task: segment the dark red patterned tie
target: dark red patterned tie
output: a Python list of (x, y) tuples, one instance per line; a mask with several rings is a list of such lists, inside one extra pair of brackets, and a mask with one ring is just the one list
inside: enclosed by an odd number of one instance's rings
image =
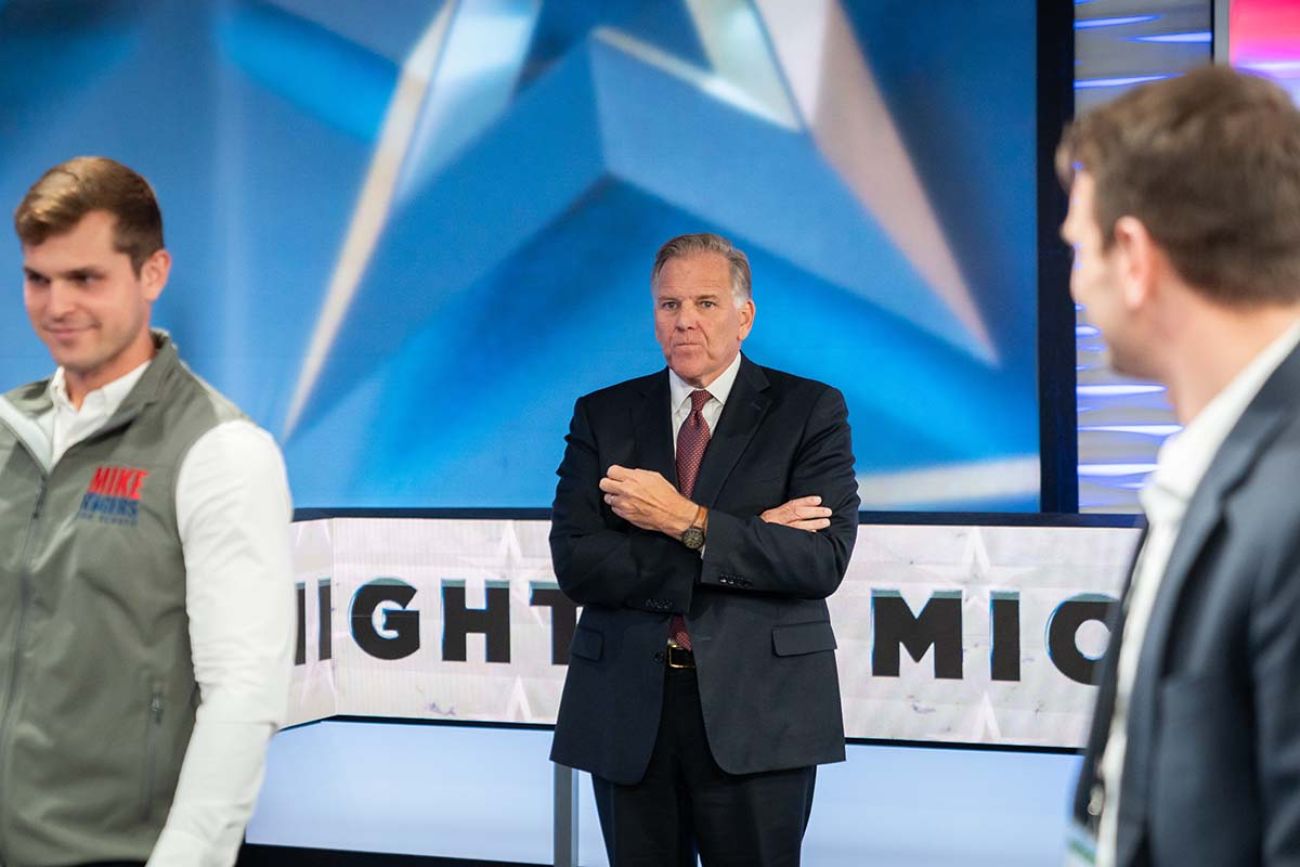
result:
[[(676, 465), (679, 491), (688, 498), (692, 495), (698, 475), (703, 455), (710, 439), (710, 429), (702, 414), (702, 409), (712, 396), (707, 390), (696, 390), (691, 393), (691, 411), (678, 432), (676, 452)], [(691, 641), (682, 615), (674, 614), (670, 622), (670, 636), (678, 645), (687, 650), (692, 649)]]

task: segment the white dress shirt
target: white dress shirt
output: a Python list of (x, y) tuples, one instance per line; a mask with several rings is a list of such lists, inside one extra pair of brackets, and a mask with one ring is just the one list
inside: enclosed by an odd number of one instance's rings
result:
[[(710, 393), (712, 399), (708, 400), (700, 411), (709, 428), (710, 436), (716, 431), (716, 425), (735, 382), (741, 361), (741, 356), (739, 351), (729, 366), (711, 383), (703, 389)], [(690, 394), (699, 389), (683, 380), (671, 367), (669, 371), (670, 387), (670, 398), (672, 410), (674, 455), (676, 453), (677, 436), (682, 425), (689, 416), (691, 411)]]
[[(186, 599), (193, 668), (200, 691), (200, 702), (168, 818), (148, 863), (149, 867), (227, 867), (234, 862), (262, 780), (267, 742), (283, 719), (287, 703), (295, 616), (289, 530), (292, 510), (283, 460), (271, 436), (247, 420), (221, 423), (196, 440), (179, 468), (176, 489), (176, 512), (186, 571)], [(79, 410), (68, 400), (63, 369), (56, 371), (49, 388), (54, 406), (36, 420), (52, 444), (51, 467), (69, 448), (97, 431), (114, 413), (148, 367), (148, 361), (126, 375), (86, 395)]]
[(1115, 863), (1121, 778), (1127, 744), (1126, 729), (1129, 704), (1145, 632), (1189, 501), (1220, 447), (1271, 374), (1300, 343), (1300, 323), (1295, 324), (1256, 356), (1181, 432), (1169, 438), (1159, 450), (1156, 469), (1139, 496), (1150, 526), (1132, 576), (1118, 663), (1115, 703), (1109, 735), (1098, 767), (1106, 795), (1098, 833), (1097, 866), (1110, 867)]

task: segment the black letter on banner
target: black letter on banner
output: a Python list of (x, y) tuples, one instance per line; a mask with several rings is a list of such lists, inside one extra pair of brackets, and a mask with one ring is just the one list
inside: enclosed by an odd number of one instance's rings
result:
[(351, 612), (351, 623), (354, 640), (368, 655), (387, 660), (395, 660), (409, 656), (419, 650), (419, 615), (417, 611), (385, 611), (382, 630), (396, 634), (389, 636), (375, 630), (372, 619), (375, 610), (383, 603), (395, 603), (404, 610), (416, 593), (415, 588), (396, 578), (379, 578), (360, 587), (354, 596)]
[(1112, 605), (1116, 604), (1113, 598), (1092, 594), (1084, 594), (1072, 598), (1060, 604), (1050, 616), (1048, 626), (1048, 654), (1055, 666), (1067, 677), (1082, 684), (1093, 685), (1096, 681), (1098, 663), (1101, 657), (1091, 658), (1084, 655), (1077, 647), (1077, 631), (1083, 623), (1093, 619), (1107, 625)]
[(991, 679), (995, 681), (1019, 681), (1021, 674), (1020, 641), (1020, 619), (1019, 596), (1017, 592), (993, 591), (991, 609)]
[(318, 584), (318, 639), (319, 659), (323, 661), (332, 659), (332, 590), (330, 578), (322, 578)]
[(305, 620), (306, 596), (304, 583), (298, 582), (295, 587), (297, 614), (297, 622), (295, 648), (295, 665), (303, 665), (306, 661), (306, 627)]
[(444, 630), (443, 637), (443, 659), (449, 661), (467, 661), (467, 635), (472, 632), (485, 634), (486, 638), (486, 662), (510, 663), (509, 581), (486, 581), (486, 607), (482, 609), (467, 609), (465, 581), (444, 580), (442, 585)]
[(934, 670), (936, 679), (962, 679), (962, 599), (959, 591), (938, 591), (928, 600), (919, 617), (915, 616), (899, 592), (890, 590), (872, 590), (872, 605), (874, 632), (872, 658), (873, 675), (899, 677), (900, 667), (899, 644), (905, 646), (913, 660), (919, 662), (930, 647), (934, 647)]
[(551, 611), (552, 628), (551, 661), (553, 665), (567, 665), (568, 651), (575, 631), (578, 606), (560, 591), (557, 584), (533, 582), (531, 586), (530, 605), (536, 607), (549, 607)]

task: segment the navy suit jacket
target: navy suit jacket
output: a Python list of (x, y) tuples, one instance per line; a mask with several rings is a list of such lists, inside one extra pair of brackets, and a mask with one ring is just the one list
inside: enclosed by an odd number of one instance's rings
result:
[[(1143, 641), (1129, 708), (1126, 755), (1119, 795), (1117, 865), (1300, 865), (1300, 353), (1288, 357), (1255, 397), (1216, 455), (1187, 508)], [(1075, 817), (1087, 823), (1096, 767), (1114, 706), (1118, 621), (1103, 670), (1098, 708), (1075, 800)]]
[[(671, 613), (684, 613), (692, 639), (705, 726), (713, 757), (726, 772), (740, 774), (843, 760), (844, 738), (831, 624), (825, 600), (841, 584), (856, 537), (858, 498), (846, 409), (841, 394), (827, 385), (757, 366), (745, 357), (704, 456), (692, 499), (710, 509), (704, 557), (662, 533), (641, 530), (612, 514), (597, 486), (610, 464), (656, 471), (676, 484), (668, 370), (597, 391), (577, 401), (559, 476), (550, 538), (555, 571), (564, 593), (584, 608), (576, 630), (554, 738), (552, 760), (625, 785), (641, 780), (658, 730), (664, 677), (664, 653)], [(794, 497), (816, 494), (833, 510), (830, 527), (816, 534), (764, 522), (757, 515)]]

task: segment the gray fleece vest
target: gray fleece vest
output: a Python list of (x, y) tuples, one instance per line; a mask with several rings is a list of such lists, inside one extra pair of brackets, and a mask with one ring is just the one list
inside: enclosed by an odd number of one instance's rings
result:
[(46, 381), (23, 386), (0, 398), (0, 863), (7, 867), (42, 867), (100, 860), (145, 860), (156, 842), (171, 803), (199, 697), (192, 666), (185, 601), (185, 571), (174, 503), (178, 469), (194, 441), (219, 423), (241, 417), (237, 409), (185, 368), (167, 336), (155, 331), (158, 354), (112, 418), (99, 431), (69, 449), (53, 467), (48, 466), (49, 446), (32, 419), (50, 408)]

